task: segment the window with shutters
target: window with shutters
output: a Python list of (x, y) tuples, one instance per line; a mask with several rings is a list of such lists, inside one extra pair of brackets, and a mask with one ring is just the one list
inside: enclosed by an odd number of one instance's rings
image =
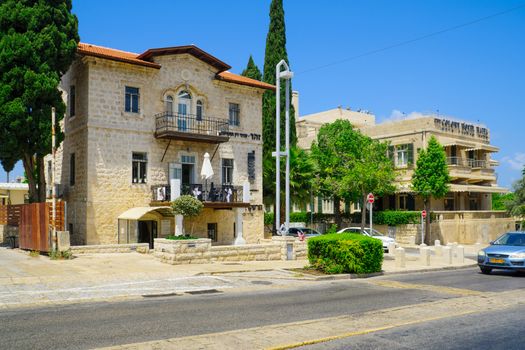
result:
[(405, 168), (411, 166), (413, 163), (413, 144), (402, 144), (404, 145), (399, 145), (395, 146), (395, 150), (392, 151), (394, 158), (394, 162), (396, 167), (399, 168)]
[(251, 151), (253, 152), (248, 153), (248, 157), (247, 161), (248, 167), (248, 177), (249, 181), (253, 183), (254, 182), (256, 178), (255, 161), (255, 151)]
[(233, 171), (234, 163), (233, 159), (222, 159), (222, 183), (225, 185), (231, 185), (233, 182)]
[(233, 126), (239, 126), (240, 124), (240, 108), (239, 104), (235, 103), (229, 103), (229, 124)]
[(139, 88), (135, 87), (126, 86), (125, 89), (125, 112), (135, 113), (139, 113)]
[(147, 153), (132, 152), (132, 183), (141, 184), (146, 183), (147, 179)]

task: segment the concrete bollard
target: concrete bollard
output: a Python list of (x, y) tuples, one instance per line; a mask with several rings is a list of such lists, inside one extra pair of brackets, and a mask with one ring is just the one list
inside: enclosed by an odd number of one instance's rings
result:
[(460, 245), (456, 247), (456, 261), (461, 264), (464, 263), (465, 250), (464, 246)]
[(443, 254), (443, 247), (445, 246), (437, 245), (434, 248), (435, 254), (436, 256), (441, 257)]
[(396, 250), (395, 244), (394, 242), (390, 242), (389, 244), (388, 242), (388, 254), (394, 255), (395, 253), (395, 248)]
[(440, 240), (435, 240), (435, 244), (433, 245), (437, 246), (440, 246), (441, 244)]
[(450, 246), (446, 246), (444, 247), (443, 248), (443, 254), (442, 258), (444, 263), (449, 265), (452, 264), (452, 249)]
[(402, 268), (406, 267), (406, 261), (405, 250), (401, 247), (395, 249), (395, 263), (396, 267), (398, 267)]
[(422, 247), (426, 247), (428, 246), (424, 243), (422, 243), (418, 246)]
[(420, 261), (423, 266), (430, 266), (430, 248), (421, 248), (420, 251)]

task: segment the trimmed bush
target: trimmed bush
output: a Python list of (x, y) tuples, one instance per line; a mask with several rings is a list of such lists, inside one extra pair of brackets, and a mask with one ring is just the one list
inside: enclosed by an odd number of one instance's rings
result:
[(197, 239), (200, 237), (197, 237), (189, 235), (182, 235), (178, 236), (172, 235), (168, 235), (166, 238), (166, 239), (171, 240), (188, 240)]
[(379, 211), (373, 213), (374, 219), (373, 217), (374, 223), (382, 225), (395, 226), (409, 224), (419, 224), (421, 219), (421, 211), (393, 211), (387, 210), (385, 211)]
[(359, 274), (381, 272), (383, 257), (383, 249), (381, 240), (357, 234), (348, 233), (346, 234), (330, 234), (317, 237), (313, 237), (308, 240), (308, 258), (312, 267), (329, 274), (346, 273), (355, 273)]

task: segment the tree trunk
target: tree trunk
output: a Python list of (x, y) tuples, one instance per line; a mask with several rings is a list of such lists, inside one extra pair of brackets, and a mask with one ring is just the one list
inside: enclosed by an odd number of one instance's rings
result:
[(23, 164), (28, 183), (29, 189), (29, 202), (31, 203), (38, 202), (37, 184), (35, 179), (34, 172), (35, 164), (33, 155), (25, 153), (23, 155)]
[(44, 160), (44, 156), (42, 155), (37, 155), (36, 158), (37, 163), (36, 164), (37, 168), (38, 184), (38, 202), (45, 202), (46, 200), (46, 188)]
[(430, 211), (429, 213), (430, 205), (430, 198), (426, 197), (424, 199), (424, 209), (426, 213), (425, 224), (424, 241), (421, 242), (429, 245), (430, 239)]
[(361, 217), (361, 230), (364, 230), (366, 223), (366, 209), (367, 201), (366, 203), (367, 195), (368, 194), (364, 193), (362, 194), (362, 198)]
[(339, 196), (335, 196), (333, 197), (334, 213), (334, 220), (338, 231), (341, 227), (341, 225), (342, 219), (341, 221), (340, 204), (340, 198)]

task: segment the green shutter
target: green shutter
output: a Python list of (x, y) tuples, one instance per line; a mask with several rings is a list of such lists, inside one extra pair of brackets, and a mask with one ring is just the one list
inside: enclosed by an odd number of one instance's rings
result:
[(318, 213), (321, 214), (322, 212), (322, 202), (323, 198), (320, 196), (318, 196)]
[(408, 164), (411, 165), (414, 163), (414, 146), (411, 142), (411, 144), (408, 144)]

